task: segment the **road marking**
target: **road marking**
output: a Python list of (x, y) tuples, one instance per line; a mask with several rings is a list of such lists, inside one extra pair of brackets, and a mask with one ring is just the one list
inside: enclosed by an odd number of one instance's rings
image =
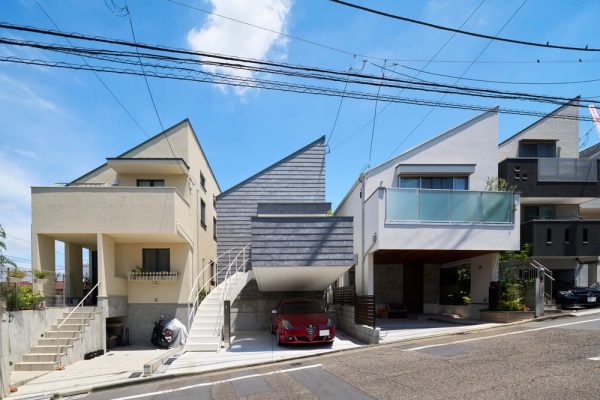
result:
[(559, 324), (548, 326), (524, 330), (505, 333), (494, 335), (468, 339), (460, 340), (452, 342), (436, 344), (421, 346), (403, 350), (404, 351), (416, 351), (429, 348), (444, 346), (475, 341), (495, 338), (526, 333), (550, 329), (559, 327), (579, 324), (600, 321), (600, 317), (596, 319), (593, 319), (568, 323)]
[(192, 389), (194, 388), (210, 386), (214, 385), (259, 377), (279, 374), (301, 370), (322, 367), (322, 364), (311, 365), (280, 370), (257, 374), (253, 374), (221, 380), (218, 381), (208, 382), (171, 389), (161, 390), (162, 391), (151, 392), (135, 395), (117, 398), (113, 400), (127, 400), (159, 395)]
[(596, 361), (600, 361), (600, 356), (598, 357), (593, 357), (587, 359), (589, 360)]

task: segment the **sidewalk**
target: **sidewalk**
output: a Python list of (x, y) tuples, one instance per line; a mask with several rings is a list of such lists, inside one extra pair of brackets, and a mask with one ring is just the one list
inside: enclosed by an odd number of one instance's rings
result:
[[(214, 371), (230, 368), (263, 364), (365, 347), (362, 343), (358, 342), (339, 331), (335, 342), (330, 346), (315, 345), (279, 347), (270, 332), (238, 332), (232, 339), (231, 347), (218, 353), (184, 352), (172, 355), (163, 366), (158, 369), (155, 374), (147, 377), (143, 377), (143, 365), (161, 356), (165, 357), (170, 350), (149, 349), (134, 346), (111, 351), (107, 355), (69, 365), (63, 371), (54, 371), (32, 380), (19, 387), (17, 392), (10, 395), (9, 399), (20, 399), (50, 397), (54, 394), (72, 395), (103, 387), (123, 385), (183, 375)], [(522, 321), (509, 324), (481, 323), (470, 325), (456, 325), (435, 321), (387, 321), (383, 324), (381, 344), (386, 344), (431, 337), (447, 335), (525, 323), (533, 320)], [(556, 318), (575, 317), (600, 313), (599, 308), (543, 317), (537, 320)]]

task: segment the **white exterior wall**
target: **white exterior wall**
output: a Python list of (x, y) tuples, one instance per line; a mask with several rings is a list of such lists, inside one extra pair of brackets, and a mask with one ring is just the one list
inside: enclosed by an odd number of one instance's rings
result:
[(552, 116), (561, 115), (575, 117), (579, 115), (578, 101), (574, 101), (566, 105), (561, 107), (522, 131), (506, 140), (499, 145), (498, 159), (495, 161), (500, 162), (507, 158), (514, 158), (518, 157), (518, 151), (519, 141), (524, 140), (557, 140), (557, 153), (560, 147), (560, 158), (579, 158), (579, 122), (575, 119), (568, 119), (552, 118)]

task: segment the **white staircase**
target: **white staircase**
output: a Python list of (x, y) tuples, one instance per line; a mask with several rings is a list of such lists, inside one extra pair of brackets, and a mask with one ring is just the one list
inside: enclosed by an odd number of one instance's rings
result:
[[(248, 245), (242, 249), (230, 260), (228, 265), (221, 273), (225, 279), (217, 286), (211, 290), (200, 303), (197, 293), (208, 287), (209, 282), (219, 276), (218, 268), (212, 278), (200, 286), (197, 279), (193, 286), (188, 303), (190, 307), (188, 313), (189, 335), (185, 347), (185, 351), (217, 352), (221, 349), (224, 317), (224, 301), (233, 302), (248, 282), (254, 279), (254, 271), (245, 271), (249, 260), (248, 253)], [(205, 267), (205, 269), (218, 261), (218, 259)], [(220, 256), (221, 259), (227, 253)], [(199, 277), (203, 275), (201, 270)], [(231, 252), (228, 257), (232, 257)]]

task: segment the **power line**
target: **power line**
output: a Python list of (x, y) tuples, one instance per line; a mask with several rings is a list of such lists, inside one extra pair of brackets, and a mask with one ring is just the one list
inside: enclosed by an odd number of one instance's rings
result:
[(563, 45), (558, 45), (550, 44), (550, 42), (542, 43), (516, 39), (513, 39), (490, 35), (448, 27), (423, 21), (389, 13), (358, 5), (340, 0), (330, 0), (331, 2), (374, 14), (391, 18), (436, 29), (457, 33), (469, 36), (514, 44), (553, 49), (567, 50), (572, 51), (595, 52), (600, 52), (600, 48), (592, 48), (587, 45), (583, 47)]
[[(339, 102), (336, 114), (330, 133), (325, 143), (326, 148), (327, 147), (332, 137), (336, 127), (339, 117), (341, 111), (342, 105), (344, 99), (344, 95), (340, 97), (340, 102)], [(346, 90), (348, 85), (349, 78), (349, 74), (344, 84), (344, 87), (343, 92), (345, 93)], [(347, 71), (351, 72), (352, 70), (352, 64)], [(364, 69), (365, 62), (363, 62), (363, 67)], [(354, 61), (355, 57), (353, 57)]]
[[(216, 66), (237, 69), (244, 69), (255, 72), (263, 72), (281, 74), (290, 76), (344, 82), (351, 76), (357, 78), (348, 82), (365, 85), (390, 87), (414, 90), (486, 97), (550, 102), (560, 104), (573, 99), (563, 97), (476, 87), (452, 85), (422, 80), (418, 83), (414, 82), (415, 77), (410, 77), (410, 80), (385, 77), (383, 81), (395, 83), (380, 83), (383, 78), (373, 75), (297, 65), (270, 63), (268, 67), (263, 67), (262, 62), (242, 58), (205, 53), (203, 58), (185, 58), (152, 53), (130, 52), (109, 50), (96, 48), (68, 47), (4, 38), (0, 38), (0, 43), (21, 46), (25, 46), (68, 54), (74, 54), (102, 60), (139, 66), (139, 57), (164, 60), (178, 64), (187, 63)], [(206, 72), (177, 66), (145, 63), (143, 66), (181, 70), (187, 72), (209, 74)], [(213, 57), (224, 61), (209, 61)], [(108, 54), (114, 57), (108, 57), (100, 56), (100, 54)], [(129, 57), (138, 59), (137, 61), (127, 60)], [(582, 99), (582, 102), (591, 102), (592, 100)], [(123, 60), (117, 57), (126, 57)], [(260, 66), (251, 65), (255, 63)]]
[[(159, 73), (155, 71), (146, 71), (146, 75), (151, 77), (167, 79), (243, 87), (257, 88), (287, 92), (340, 97), (343, 93), (340, 89), (261, 79), (249, 78), (241, 78), (237, 76), (212, 76), (208, 74), (204, 77), (196, 77), (189, 75), (179, 75), (171, 73)], [(489, 111), (492, 107), (484, 105), (462, 103), (444, 102), (433, 100), (386, 95), (378, 96), (374, 93), (353, 91), (346, 91), (345, 97), (373, 101), (377, 100), (381, 101), (415, 105), (436, 106), (447, 108), (480, 111)], [(0, 57), (0, 62), (51, 67), (74, 70), (89, 70), (126, 75), (142, 76), (141, 71), (137, 70), (108, 67), (100, 67), (60, 62), (53, 62), (42, 60), (25, 59), (11, 56), (12, 57)], [(506, 114), (546, 117), (547, 112), (509, 108), (502, 108), (499, 112)], [(586, 121), (592, 121), (591, 117), (564, 115), (550, 115), (549, 118)]]
[[(389, 154), (387, 157), (389, 159), (408, 139), (428, 118), (432, 114), (435, 109), (435, 105), (427, 112), (417, 124), (404, 138)], [(489, 47), (494, 41), (490, 40), (488, 42), (473, 60), (456, 80), (455, 79), (454, 85), (456, 85), (462, 78), (471, 68), (474, 64), (483, 54)], [(506, 21), (498, 31), (497, 30), (496, 36), (500, 34), (510, 22), (522, 8), (526, 4), (527, 0), (523, 0), (523, 1), (520, 5)], [(443, 101), (447, 94), (443, 94), (439, 100)]]
[[(94, 70), (92, 72), (116, 102), (143, 133), (147, 137), (149, 137), (147, 133), (137, 120), (105, 82)], [(59, 32), (61, 29), (48, 13), (37, 0), (34, 0), (37, 5), (50, 21)], [(72, 45), (72, 42), (68, 38), (64, 38), (68, 43)], [(81, 57), (86, 64), (87, 62), (84, 57)]]
[[(427, 60), (423, 68), (427, 68), (436, 58), (447, 46), (453, 39), (457, 35), (454, 32), (442, 45), (434, 54), (434, 55)], [(369, 124), (371, 120), (369, 120), (351, 135), (347, 137), (344, 141), (338, 144), (334, 149), (339, 147), (346, 143), (351, 139), (357, 135)], [(485, 2), (487, 0), (482, 0), (466, 19), (463, 22), (460, 27), (461, 28), (466, 25), (473, 16), (481, 7)], [(389, 107), (390, 103), (386, 103), (379, 113), (376, 114), (375, 117), (382, 113)], [(397, 94), (401, 94), (403, 90), (399, 90)]]
[[(470, 78), (462, 77), (461, 80), (465, 80), (469, 81), (487, 83), (501, 84), (522, 85), (559, 85), (576, 84), (596, 82), (600, 81), (600, 78), (595, 78), (583, 80), (570, 81), (540, 82), (527, 82), (511, 81), (491, 80)], [(421, 73), (436, 76), (450, 78), (459, 78), (456, 76), (431, 72), (411, 67), (405, 65), (401, 65), (402, 68), (404, 68)], [(405, 76), (410, 76), (406, 75), (402, 74)]]

